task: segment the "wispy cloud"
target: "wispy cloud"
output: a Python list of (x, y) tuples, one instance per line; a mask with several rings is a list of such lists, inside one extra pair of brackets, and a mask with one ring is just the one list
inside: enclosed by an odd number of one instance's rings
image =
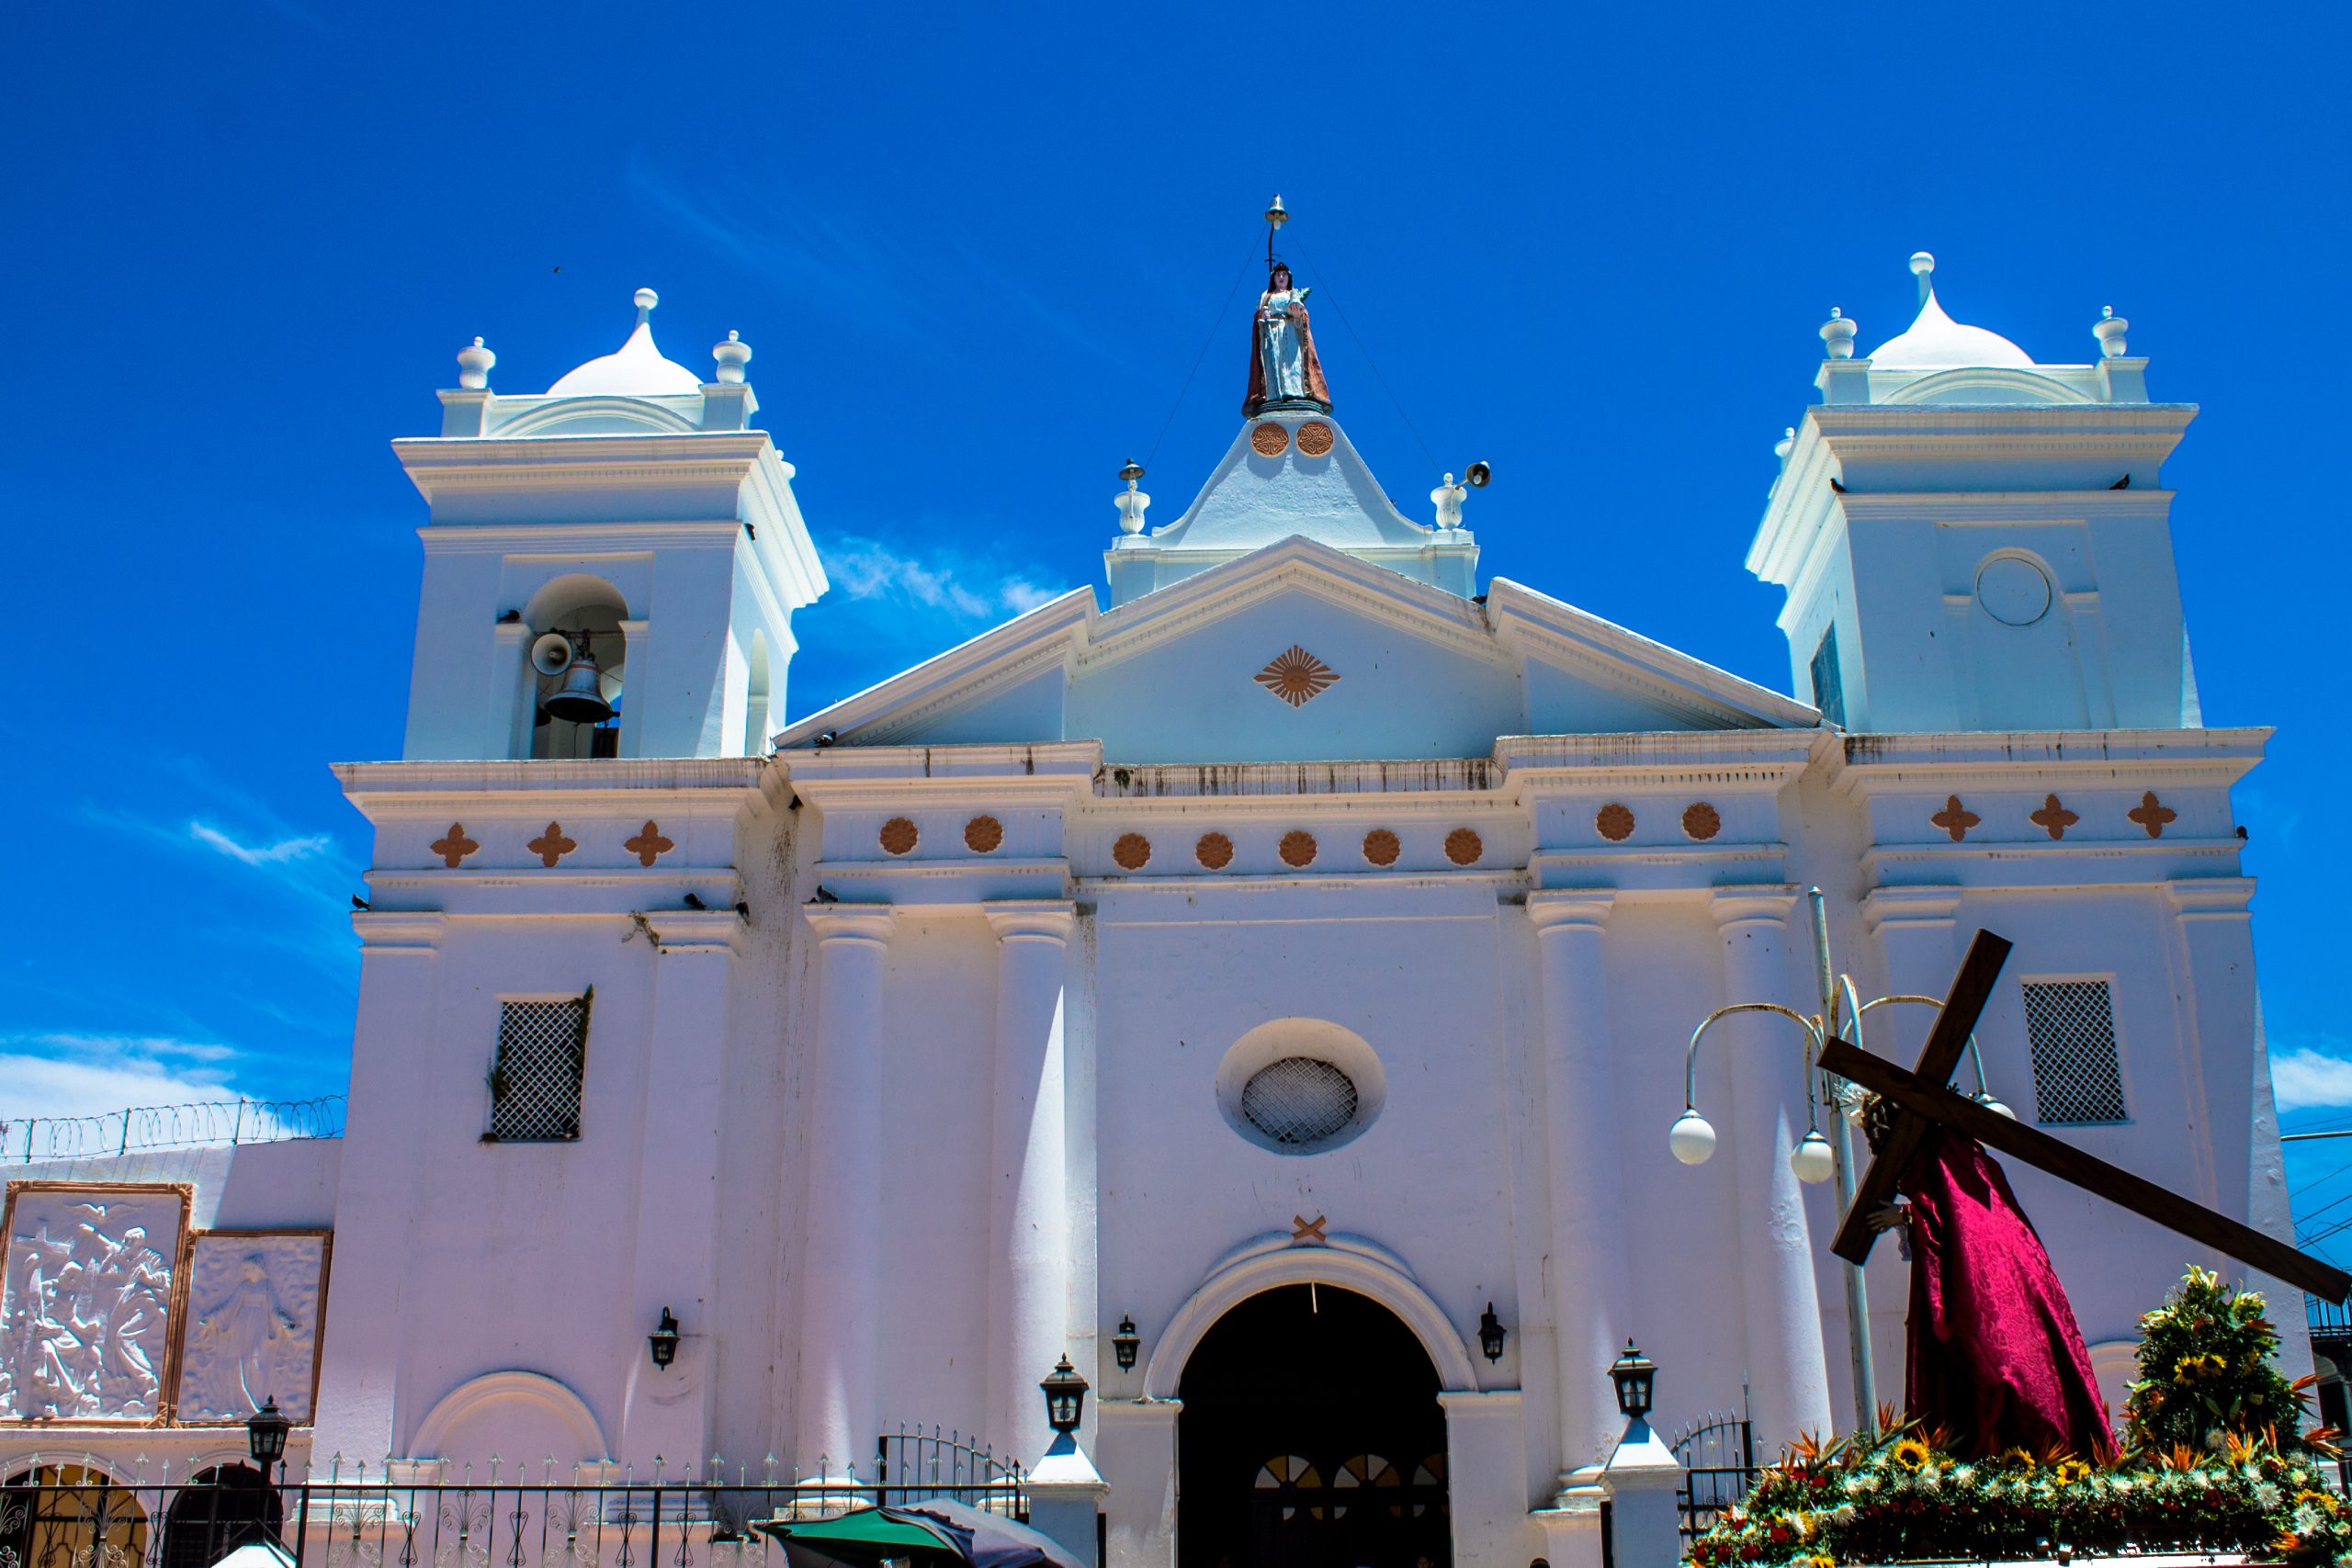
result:
[(226, 832), (201, 821), (192, 821), (188, 826), (193, 839), (250, 866), (280, 864), (318, 856), (332, 848), (333, 840), (325, 834), (280, 839), (266, 844), (251, 845), (240, 842)]
[(2296, 1047), (2272, 1054), (2270, 1059), (2274, 1093), (2278, 1109), (2282, 1112), (2320, 1108), (2352, 1106), (2352, 1060), (2308, 1047)]
[(898, 551), (876, 540), (843, 536), (827, 546), (824, 554), (829, 579), (851, 599), (892, 601), (931, 611), (967, 626), (1031, 611), (1068, 591), (1044, 588), (1023, 577), (994, 571), (983, 565), (944, 555), (926, 559)]
[(228, 1076), (239, 1053), (221, 1043), (153, 1036), (52, 1032), (0, 1035), (0, 1117), (15, 1122), (29, 1117), (73, 1117), (101, 1114), (129, 1107), (217, 1100), (235, 1094)]

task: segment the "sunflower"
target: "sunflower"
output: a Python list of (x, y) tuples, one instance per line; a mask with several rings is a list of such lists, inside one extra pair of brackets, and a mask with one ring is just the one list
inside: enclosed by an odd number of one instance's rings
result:
[(1895, 1462), (1905, 1470), (1916, 1473), (1925, 1468), (1930, 1461), (1932, 1455), (1925, 1444), (1914, 1438), (1905, 1438), (1897, 1442), (1892, 1450), (1892, 1456)]
[(2030, 1474), (2036, 1467), (2036, 1462), (2032, 1455), (2022, 1447), (2013, 1447), (1997, 1455), (1998, 1461), (2016, 1464)]
[(2057, 1483), (2062, 1486), (2074, 1484), (2088, 1479), (2092, 1472), (2092, 1466), (2079, 1460), (2068, 1459), (2059, 1462), (2055, 1468), (2054, 1475)]

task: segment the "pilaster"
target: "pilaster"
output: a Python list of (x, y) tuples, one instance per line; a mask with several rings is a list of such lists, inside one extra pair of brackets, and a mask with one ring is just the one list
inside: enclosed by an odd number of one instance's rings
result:
[(2249, 1046), (2258, 1022), (2249, 905), (2256, 885), (2251, 877), (2176, 879), (2162, 885), (2173, 918), (2181, 972), (2178, 1012), (2183, 1098), (2191, 1118), (2189, 1146), (2202, 1155), (2200, 1201), (2237, 1215), (2247, 1193), (2252, 1168), (2252, 1121), (2243, 1109), (2248, 1105), (2252, 1065)]
[(886, 954), (896, 915), (888, 905), (809, 904), (803, 910), (817, 936), (819, 1000), (803, 1190), (783, 1206), (808, 1215), (808, 1238), (802, 1268), (805, 1295), (792, 1461), (798, 1474), (842, 1476), (872, 1452), (876, 1434), (876, 1314), (874, 1309), (881, 1235), (877, 1179), (880, 1156), (880, 1050)]
[(1555, 1335), (1559, 1490), (1565, 1495), (1576, 1472), (1600, 1461), (1606, 1452), (1616, 1404), (1606, 1369), (1631, 1328), (1626, 1237), (1618, 1193), (1623, 1179), (1617, 1124), (1619, 1115), (1606, 972), (1605, 932), (1616, 894), (1603, 890), (1529, 894), (1526, 911), (1537, 933), (1542, 985), (1547, 1170), (1553, 1235), (1547, 1287)]
[[(1745, 1337), (1756, 1435), (1767, 1452), (1802, 1430), (1828, 1430), (1832, 1421), (1812, 1244), (1802, 1190), (1789, 1162), (1805, 1111), (1804, 1041), (1789, 1023), (1767, 1014), (1735, 1015), (1722, 1025), (1732, 1100), (1729, 1126), (1736, 1176)], [(1792, 1003), (1787, 920), (1797, 896), (1792, 886), (1718, 889), (1710, 903), (1723, 942), (1724, 1000)]]
[(1072, 1235), (1066, 1189), (1068, 1155), (1065, 1014), (1067, 943), (1075, 927), (1075, 905), (1066, 899), (989, 901), (982, 909), (998, 940), (992, 1147), (990, 1184), (989, 1433), (991, 1441), (1025, 1459), (1046, 1449), (1053, 1438), (1035, 1384), (1068, 1349)]

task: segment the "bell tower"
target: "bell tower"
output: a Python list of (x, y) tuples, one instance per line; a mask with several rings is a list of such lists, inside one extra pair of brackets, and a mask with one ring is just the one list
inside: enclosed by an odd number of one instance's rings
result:
[(2090, 325), (2098, 357), (2092, 364), (2041, 365), (2006, 337), (1951, 319), (1936, 298), (1932, 255), (1911, 257), (1920, 303), (1909, 327), (1866, 356), (1855, 356), (1856, 322), (1836, 310), (1820, 331), (1826, 353), (1815, 380), (1823, 398), (1778, 446), (1781, 465), (1746, 564), (1789, 592), (1779, 621), (1790, 643), (1794, 691), (1849, 731), (2046, 730), (2198, 728), (2201, 723), (2169, 533), (2170, 502), (2159, 472), (2197, 412), (2194, 405), (2150, 401), (2143, 358), (2128, 355), (2125, 321), (2108, 310)]
[(409, 760), (757, 756), (783, 720), (793, 612), (819, 598), (828, 585), (790, 485), (795, 470), (750, 421), (758, 405), (745, 370), (752, 351), (733, 332), (712, 350), (715, 368), (707, 381), (661, 355), (650, 328), (656, 293), (638, 290), (636, 326), (620, 349), (572, 369), (542, 395), (499, 394), (489, 385), (496, 356), (478, 339), (458, 353), (459, 387), (442, 391), (441, 434), (394, 441), (394, 452), (430, 508), (404, 753)]

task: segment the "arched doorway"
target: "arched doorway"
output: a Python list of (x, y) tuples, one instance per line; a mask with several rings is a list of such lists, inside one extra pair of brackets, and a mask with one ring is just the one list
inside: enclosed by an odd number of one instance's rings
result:
[(1329, 1285), (1292, 1284), (1261, 1292), (1227, 1313), (1204, 1335), (1183, 1365), (1178, 1427), (1178, 1557), (1182, 1568), (1414, 1568), (1420, 1558), (1440, 1568), (1449, 1562), (1444, 1414), (1438, 1403), (1439, 1373), (1410, 1328), (1367, 1296)]
[(282, 1523), (282, 1504), (261, 1472), (247, 1464), (226, 1464), (198, 1472), (176, 1494), (165, 1513), (161, 1568), (209, 1568), (239, 1546), (278, 1538)]

